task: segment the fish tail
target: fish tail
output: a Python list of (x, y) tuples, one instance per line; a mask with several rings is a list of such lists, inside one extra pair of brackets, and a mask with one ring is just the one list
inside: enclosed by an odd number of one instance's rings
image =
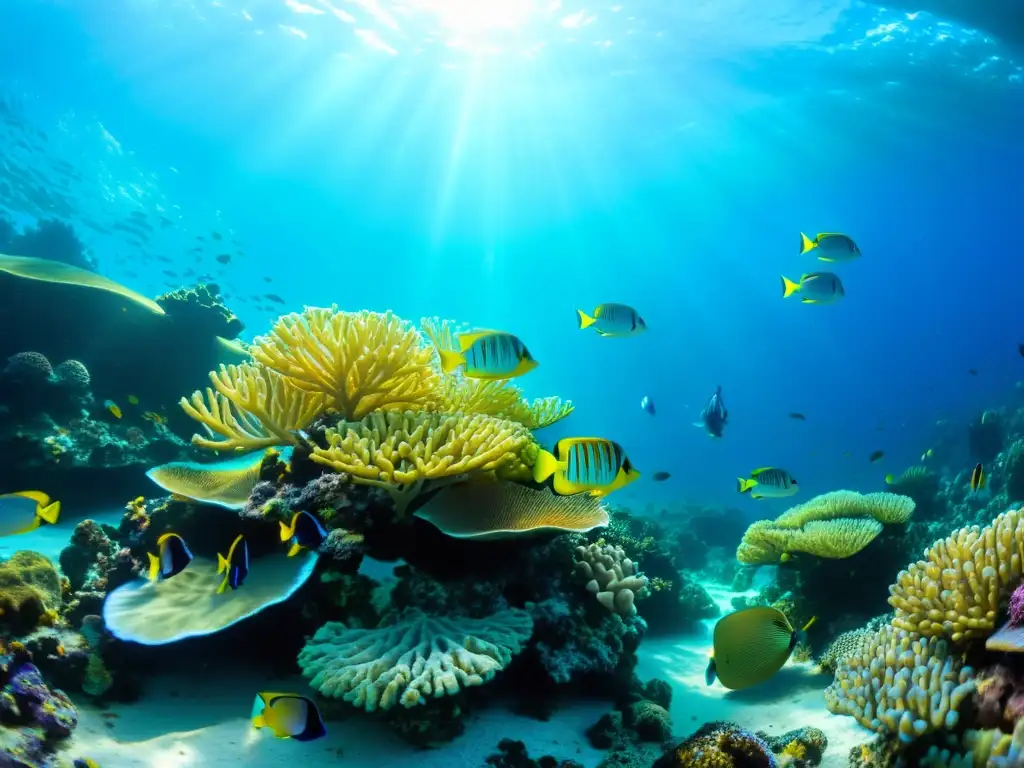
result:
[(155, 581), (158, 579), (160, 562), (159, 558), (151, 553), (147, 553), (149, 559), (148, 578), (149, 581)]
[(543, 482), (557, 472), (559, 467), (559, 463), (555, 456), (547, 451), (541, 450), (534, 466), (533, 475), (535, 482), (539, 483)]
[(280, 524), (280, 540), (284, 542), (288, 541), (294, 534), (294, 529), (282, 521)]
[(814, 616), (799, 630), (802, 632), (806, 632), (810, 627), (816, 623), (818, 617)]
[(465, 356), (457, 352), (449, 350), (438, 350), (440, 358), (442, 373), (449, 374), (454, 372), (458, 367), (466, 362)]
[(581, 310), (577, 309), (579, 326), (580, 329), (586, 329), (596, 322), (595, 318), (591, 317)]
[(812, 240), (805, 234), (801, 232), (800, 255), (806, 254), (818, 246), (816, 242)]
[(61, 505), (59, 501), (55, 501), (38, 509), (37, 516), (48, 524), (56, 524), (58, 520), (61, 509)]
[(301, 550), (302, 546), (296, 542), (292, 544), (287, 554), (288, 557), (292, 557), (298, 554)]
[(217, 572), (218, 574), (226, 571), (229, 567), (229, 562), (222, 554), (218, 553), (218, 567)]
[(738, 492), (742, 494), (750, 491), (757, 484), (755, 480), (741, 478), (737, 478), (737, 486)]
[(216, 592), (218, 594), (222, 594), (227, 590), (228, 584), (228, 575), (225, 575), (225, 577), (219, 586)]
[(795, 292), (799, 291), (800, 287), (799, 283), (795, 283), (784, 276), (781, 277), (783, 292), (783, 298), (787, 298)]
[(252, 718), (252, 726), (255, 728), (261, 728), (266, 727), (267, 723), (263, 715), (257, 715)]

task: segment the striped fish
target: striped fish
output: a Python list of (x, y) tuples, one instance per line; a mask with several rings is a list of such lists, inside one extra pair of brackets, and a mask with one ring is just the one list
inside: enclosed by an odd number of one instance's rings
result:
[(644, 332), (647, 328), (643, 319), (635, 309), (627, 305), (614, 303), (604, 303), (598, 305), (591, 316), (582, 311), (577, 309), (579, 328), (583, 330), (592, 326), (600, 336), (619, 337), (635, 335)]
[(741, 478), (737, 479), (739, 493), (751, 493), (752, 498), (781, 498), (795, 495), (799, 489), (797, 481), (789, 472), (783, 469), (769, 467), (757, 469), (752, 472), (749, 479)]
[(218, 595), (224, 592), (230, 587), (233, 591), (242, 586), (249, 573), (249, 558), (248, 547), (243, 535), (238, 535), (233, 542), (226, 557), (218, 553), (218, 573), (225, 573), (224, 578), (217, 590)]
[(492, 380), (503, 380), (520, 376), (536, 368), (538, 364), (533, 358), (523, 342), (512, 334), (492, 331), (482, 331), (474, 333), (463, 334), (458, 337), (460, 348), (458, 352), (451, 350), (439, 350), (442, 372), (449, 374), (464, 365), (463, 375), (470, 378)]
[(534, 467), (534, 481), (541, 483), (553, 476), (553, 487), (556, 494), (565, 495), (587, 492), (594, 496), (603, 496), (632, 482), (640, 475), (633, 467), (621, 446), (612, 441), (601, 438), (567, 438), (558, 442), (556, 448), (557, 456), (542, 450)]
[(813, 304), (829, 304), (837, 302), (845, 296), (845, 290), (839, 277), (833, 273), (827, 272), (815, 272), (802, 275), (798, 282), (794, 282), (782, 275), (783, 299), (796, 293), (800, 293), (802, 303)]

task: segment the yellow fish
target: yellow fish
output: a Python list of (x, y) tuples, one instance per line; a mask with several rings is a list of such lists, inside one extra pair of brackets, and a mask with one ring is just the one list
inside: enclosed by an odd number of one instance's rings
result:
[(775, 608), (759, 606), (741, 610), (728, 615), (716, 623), (713, 635), (713, 652), (706, 671), (706, 684), (711, 685), (717, 678), (725, 688), (733, 690), (745, 689), (768, 680), (785, 665), (797, 644), (804, 640), (806, 632), (815, 621), (813, 617), (800, 631), (794, 629), (785, 614)]
[(934, 455), (934, 450), (930, 448), (924, 452), (921, 457), (921, 462), (925, 461), (930, 458)]
[(106, 400), (104, 403), (104, 407), (117, 419), (122, 419), (122, 412), (120, 408), (111, 400)]
[(135, 396), (133, 395), (129, 395), (127, 399), (130, 405), (137, 406), (139, 403), (139, 399)]
[(261, 692), (256, 696), (251, 714), (252, 725), (256, 728), (270, 728), (277, 738), (290, 738), (300, 741), (310, 741), (326, 735), (326, 728), (316, 705), (311, 699), (296, 694), (284, 693)]
[(976, 491), (985, 487), (988, 480), (983, 468), (983, 464), (978, 463), (971, 472), (970, 485), (972, 491)]
[(583, 330), (592, 326), (599, 335), (609, 337), (620, 337), (636, 335), (647, 330), (646, 323), (636, 310), (628, 305), (613, 303), (598, 304), (591, 317), (581, 310), (577, 309), (579, 328)]
[(58, 520), (61, 506), (59, 501), (51, 501), (48, 495), (39, 491), (24, 491), (0, 495), (0, 536), (16, 535), (34, 530), (42, 523), (55, 524)]
[(861, 253), (855, 242), (846, 235), (838, 233), (820, 233), (813, 240), (801, 232), (800, 249), (801, 255), (813, 252), (819, 260), (827, 262), (840, 262), (853, 260), (860, 257)]
[(452, 373), (461, 366), (464, 366), (463, 374), (469, 378), (489, 380), (502, 380), (521, 376), (536, 368), (538, 364), (524, 344), (515, 335), (493, 331), (478, 331), (480, 332), (458, 335), (459, 351), (439, 350), (442, 371), (447, 374)]
[(796, 293), (801, 293), (801, 301), (806, 304), (830, 304), (838, 301), (845, 296), (844, 288), (838, 276), (828, 272), (816, 272), (802, 275), (798, 282), (794, 282), (783, 276), (781, 277), (783, 292), (783, 298), (787, 298)]
[(637, 479), (641, 475), (631, 464), (623, 448), (616, 443), (602, 438), (566, 438), (557, 442), (556, 449), (558, 457), (546, 451), (541, 451), (534, 468), (534, 481), (541, 483), (554, 475), (553, 488), (558, 495), (569, 495), (584, 492), (600, 497), (625, 486)]

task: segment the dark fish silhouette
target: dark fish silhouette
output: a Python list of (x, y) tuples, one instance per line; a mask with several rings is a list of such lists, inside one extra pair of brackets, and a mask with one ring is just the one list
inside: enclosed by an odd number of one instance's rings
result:
[(716, 390), (702, 410), (700, 417), (701, 421), (695, 422), (694, 426), (705, 428), (709, 436), (716, 438), (721, 438), (728, 419), (728, 412), (724, 405), (722, 397), (722, 388), (719, 384)]
[(270, 293), (265, 294), (265, 298), (273, 302), (280, 304), (285, 304), (285, 302), (281, 297), (276, 294)]
[(666, 480), (670, 478), (671, 476), (669, 472), (662, 471), (658, 471), (652, 475), (652, 479), (657, 482), (661, 482)]
[(806, 417), (804, 414), (797, 412), (792, 412), (789, 414), (789, 418), (802, 421), (806, 421)]
[(219, 254), (215, 257), (216, 261), (222, 264), (226, 264), (230, 263), (231, 259), (231, 255), (227, 253)]
[(870, 455), (869, 460), (871, 463), (875, 463), (881, 460), (884, 456), (884, 452), (880, 450), (874, 452)]

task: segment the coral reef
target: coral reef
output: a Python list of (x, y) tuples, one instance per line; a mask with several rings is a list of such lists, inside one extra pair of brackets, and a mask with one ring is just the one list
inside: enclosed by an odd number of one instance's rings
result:
[(901, 629), (884, 626), (873, 635), (862, 639), (857, 650), (838, 663), (835, 680), (825, 693), (825, 704), (831, 712), (850, 715), (866, 727), (881, 733), (897, 733), (902, 741), (909, 742), (932, 730), (953, 729), (958, 722), (960, 705), (974, 691), (973, 670), (965, 666), (951, 653), (947, 641), (936, 637), (923, 638)]
[(883, 525), (905, 524), (914, 512), (914, 504), (911, 498), (889, 493), (861, 494), (849, 491), (836, 491), (819, 496), (803, 504), (793, 507), (774, 521), (763, 520), (754, 523), (747, 530), (737, 551), (737, 558), (741, 563), (753, 565), (780, 563), (792, 553), (806, 553), (816, 557), (840, 559), (849, 558), (862, 550), (882, 532)]
[(38, 553), (30, 551), (19, 551), (0, 565), (0, 623), (5, 624), (14, 634), (23, 634), (31, 631), (40, 625), (52, 625), (58, 618), (62, 600), (62, 587), (60, 575), (49, 559)]
[(636, 613), (635, 600), (636, 594), (647, 586), (647, 578), (637, 573), (634, 565), (621, 547), (594, 543), (587, 547), (580, 546), (576, 550), (576, 562), (574, 569), (576, 576), (584, 583), (587, 590), (595, 595), (599, 603), (610, 611), (626, 616), (630, 616)]
[(366, 711), (387, 710), (399, 703), (407, 708), (423, 704), (429, 699), (455, 694), (462, 688), (483, 684), (508, 665), (532, 634), (533, 620), (525, 611), (510, 609), (482, 620), (475, 619), (429, 616), (419, 611), (408, 611), (389, 625), (373, 629), (350, 629), (339, 623), (328, 623), (318, 631), (302, 650), (298, 660), (304, 676), (310, 679), (312, 687), (328, 698), (341, 698)]
[(653, 764), (652, 768), (778, 768), (779, 764), (769, 746), (763, 739), (733, 723), (715, 720), (704, 725), (684, 741), (668, 750)]
[(914, 517), (918, 520), (923, 519), (927, 520), (941, 518), (946, 514), (947, 510), (944, 501), (940, 496), (940, 476), (925, 466), (912, 466), (895, 478), (888, 481), (888, 490), (893, 493), (911, 498), (915, 505)]
[(820, 729), (812, 727), (804, 727), (773, 737), (763, 732), (757, 732), (757, 736), (764, 741), (778, 757), (780, 768), (809, 768), (820, 764), (828, 744), (826, 736)]
[(225, 339), (236, 339), (244, 329), (244, 325), (224, 303), (218, 284), (197, 284), (194, 288), (181, 288), (159, 296), (154, 300), (177, 324), (195, 329), (197, 335), (215, 336)]
[(572, 760), (560, 760), (549, 755), (543, 756), (535, 760), (529, 758), (527, 748), (523, 742), (506, 738), (501, 740), (498, 745), (498, 752), (489, 756), (486, 760), (486, 765), (498, 768), (582, 768), (581, 764)]
[(1009, 502), (1024, 502), (1024, 440), (1017, 440), (1008, 448), (1004, 468), (1006, 492)]

